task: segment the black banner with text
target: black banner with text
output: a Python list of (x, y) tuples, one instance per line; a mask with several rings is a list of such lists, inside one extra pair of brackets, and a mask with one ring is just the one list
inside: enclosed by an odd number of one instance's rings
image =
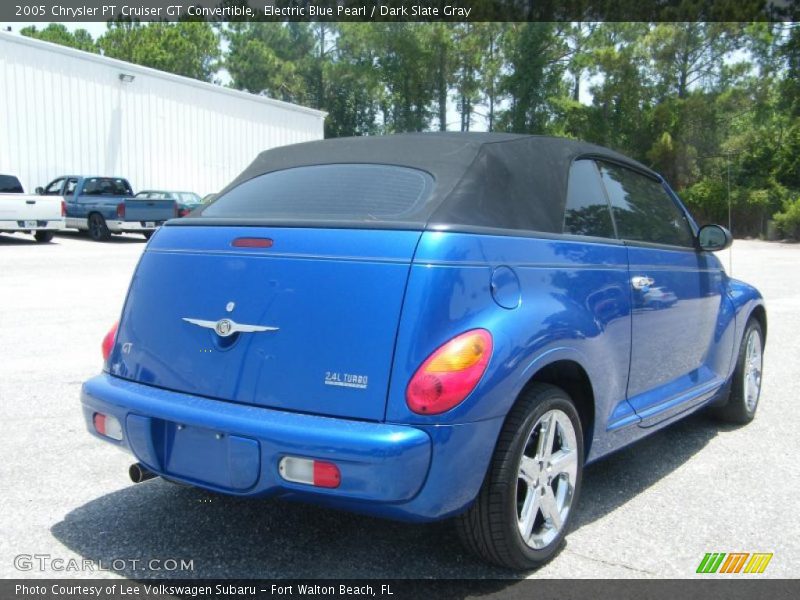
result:
[(552, 580), (517, 579), (499, 580), (370, 580), (115, 580), (10, 580), (0, 580), (0, 597), (4, 600), (159, 600), (167, 599), (220, 600), (292, 600), (305, 597), (335, 599), (375, 598), (383, 600), (415, 600), (422, 598), (441, 600), (475, 598), (525, 600), (575, 599), (654, 600), (680, 598), (684, 600), (754, 600), (762, 598), (780, 600), (800, 597), (800, 580), (757, 580), (705, 579), (683, 580)]
[(13, 0), (0, 3), (0, 21), (16, 22), (84, 22), (116, 20), (162, 21), (196, 20), (219, 21), (259, 20), (270, 21), (459, 21), (651, 21), (674, 22), (697, 21), (795, 21), (798, 13), (798, 0), (467, 0), (414, 1), (410, 0), (197, 0), (183, 3), (179, 0), (138, 0), (133, 2), (85, 0)]

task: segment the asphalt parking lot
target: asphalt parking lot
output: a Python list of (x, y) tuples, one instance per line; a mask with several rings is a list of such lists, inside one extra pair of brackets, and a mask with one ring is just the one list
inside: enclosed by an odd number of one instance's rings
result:
[[(123, 236), (101, 245), (76, 234), (64, 234), (41, 246), (22, 236), (0, 235), (0, 406), (3, 428), (0, 438), (0, 479), (3, 491), (0, 512), (0, 577), (77, 577), (152, 576), (266, 578), (289, 577), (372, 577), (477, 578), (508, 577), (510, 573), (484, 565), (463, 550), (448, 524), (407, 525), (276, 500), (243, 500), (222, 497), (156, 480), (134, 486), (126, 476), (132, 458), (91, 438), (84, 430), (78, 397), (81, 382), (100, 371), (100, 340), (117, 317), (135, 264), (146, 243), (140, 236)], [(800, 489), (797, 461), (800, 420), (800, 245), (737, 240), (733, 248), (734, 275), (757, 285), (766, 297), (769, 321), (763, 394), (756, 421), (744, 428), (721, 426), (700, 413), (586, 469), (581, 500), (565, 547), (552, 562), (529, 577), (692, 577), (705, 552), (770, 552), (775, 554), (763, 577), (794, 577), (800, 549), (800, 521), (795, 513)], [(16, 556), (38, 554), (57, 559), (90, 559), (105, 571), (62, 572), (54, 569), (20, 571), (14, 566)], [(131, 560), (193, 560), (193, 571), (141, 571)]]

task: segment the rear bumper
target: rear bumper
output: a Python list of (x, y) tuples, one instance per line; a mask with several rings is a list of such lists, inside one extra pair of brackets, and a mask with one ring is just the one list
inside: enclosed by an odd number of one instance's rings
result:
[[(159, 475), (223, 493), (244, 496), (281, 495), (386, 517), (418, 521), (434, 520), (459, 512), (473, 500), (481, 484), (501, 422), (488, 421), (464, 425), (423, 427), (357, 421), (288, 412), (220, 401), (168, 391), (102, 374), (86, 382), (82, 390), (83, 412), (89, 432), (130, 452), (142, 463)], [(285, 481), (279, 474), (278, 462), (287, 455), (335, 462), (341, 470), (341, 485), (334, 490)], [(92, 419), (96, 412), (116, 417), (122, 425), (124, 439), (118, 442), (96, 433)]]
[(65, 229), (65, 219), (35, 220), (35, 226), (26, 226), (26, 220), (14, 220), (0, 221), (0, 231), (56, 231)]
[[(114, 233), (124, 233), (122, 232), (132, 233), (154, 231), (166, 221), (131, 221), (109, 220), (106, 222), (109, 230)], [(150, 222), (154, 223), (151, 227), (146, 224)]]

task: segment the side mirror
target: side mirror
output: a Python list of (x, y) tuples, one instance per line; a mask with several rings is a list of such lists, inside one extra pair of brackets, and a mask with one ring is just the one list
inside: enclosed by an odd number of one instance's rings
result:
[(697, 241), (700, 248), (705, 251), (714, 252), (726, 249), (732, 245), (733, 241), (732, 235), (728, 229), (719, 225), (709, 224), (700, 228), (697, 237)]
[(38, 195), (44, 195), (44, 188), (40, 186), (35, 188), (35, 193)]

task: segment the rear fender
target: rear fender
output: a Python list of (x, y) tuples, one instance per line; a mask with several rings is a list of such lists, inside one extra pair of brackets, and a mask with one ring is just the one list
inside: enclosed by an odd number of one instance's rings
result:
[(728, 296), (732, 304), (735, 315), (736, 328), (730, 364), (727, 376), (729, 380), (736, 367), (736, 359), (739, 353), (745, 327), (752, 316), (756, 315), (762, 325), (765, 343), (767, 336), (767, 320), (766, 307), (763, 297), (755, 287), (739, 280), (731, 278), (728, 284)]

